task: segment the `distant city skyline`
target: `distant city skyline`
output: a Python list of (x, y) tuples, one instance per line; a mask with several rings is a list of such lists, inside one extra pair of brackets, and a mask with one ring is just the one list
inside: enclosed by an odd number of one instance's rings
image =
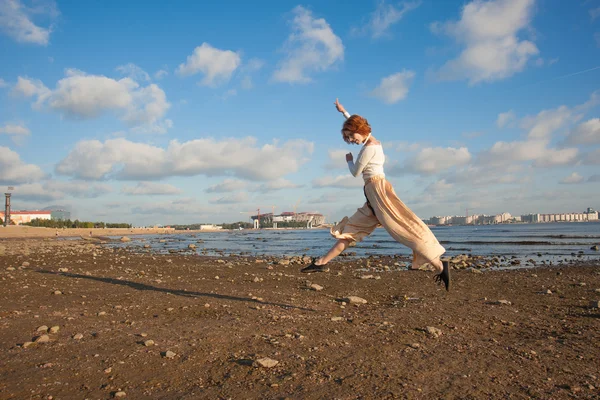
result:
[(593, 1), (489, 0), (407, 1), (371, 0), (340, 3), (284, 0), (173, 3), (130, 0), (125, 8), (120, 2), (69, 2), (57, 0), (0, 0), (0, 186), (14, 186), (13, 209), (39, 209), (51, 203), (69, 207), (73, 218), (100, 221), (128, 221), (136, 225), (185, 223), (192, 221), (215, 223), (240, 221), (243, 212), (259, 209), (281, 211), (315, 211), (334, 221), (351, 214), (363, 204), (362, 179), (350, 176), (344, 154), (361, 150), (343, 143), (340, 133), (343, 118), (333, 107), (337, 97), (350, 113), (365, 115), (385, 149), (385, 172), (400, 198), (419, 216), (493, 212), (508, 208), (513, 214), (567, 212), (594, 206), (600, 196), (600, 3)]

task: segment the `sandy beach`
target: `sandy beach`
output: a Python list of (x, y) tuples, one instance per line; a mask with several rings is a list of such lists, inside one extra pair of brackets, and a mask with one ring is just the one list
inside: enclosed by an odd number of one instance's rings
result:
[(35, 227), (19, 225), (20, 226), (0, 226), (0, 238), (41, 238), (64, 237), (79, 237), (100, 236), (118, 236), (143, 235), (172, 234), (176, 232), (180, 234), (204, 232), (213, 232), (218, 230), (175, 231), (173, 228), (69, 228), (59, 229), (40, 227)]
[(115, 250), (82, 240), (63, 241), (52, 238), (0, 239), (0, 399), (106, 399), (116, 397), (139, 399), (389, 399), (457, 399), (534, 398), (539, 399), (596, 398), (600, 397), (600, 310), (594, 307), (600, 299), (600, 266), (591, 263), (568, 266), (510, 270), (455, 270), (450, 293), (433, 284), (433, 272), (403, 270), (394, 258), (384, 257), (331, 263), (331, 272), (308, 276), (298, 272), (305, 260), (299, 258), (204, 257), (193, 254), (135, 254), (125, 249)]

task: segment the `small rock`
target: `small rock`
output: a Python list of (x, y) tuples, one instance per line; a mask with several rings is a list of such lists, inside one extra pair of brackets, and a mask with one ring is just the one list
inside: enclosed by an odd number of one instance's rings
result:
[(34, 342), (37, 343), (46, 343), (50, 341), (50, 339), (48, 335), (42, 335), (40, 336), (35, 338)]
[(323, 287), (317, 284), (312, 284), (308, 287), (312, 290), (317, 291), (322, 291), (323, 289)]
[(509, 305), (509, 306), (513, 304), (509, 301), (505, 300), (499, 300), (494, 303), (494, 304), (499, 305)]
[(163, 352), (163, 357), (170, 359), (173, 359), (176, 355), (177, 354), (169, 350), (164, 353)]
[(126, 397), (126, 392), (122, 391), (117, 391), (119, 392), (115, 392), (113, 396), (116, 398), (119, 398)]
[(440, 329), (433, 327), (430, 326), (426, 327), (426, 329), (427, 333), (431, 336), (437, 338), (442, 335), (442, 331)]
[(593, 250), (598, 251), (600, 250), (600, 246), (596, 245), (593, 246), (589, 249)]
[(152, 346), (156, 343), (154, 341), (150, 339), (151, 340), (148, 340), (144, 341), (144, 345), (147, 347)]
[(105, 316), (106, 314), (106, 312), (104, 311), (100, 311), (102, 312), (98, 312), (97, 315), (100, 316)]
[(286, 266), (290, 264), (290, 261), (289, 260), (281, 259), (283, 260), (279, 260), (278, 263), (280, 265)]
[(29, 341), (24, 343), (23, 343), (22, 347), (25, 348), (27, 348), (33, 345), (34, 343)]
[(128, 237), (124, 236), (119, 240), (122, 242), (129, 242), (132, 240)]
[(345, 320), (345, 318), (343, 317), (337, 316), (335, 316), (331, 318), (331, 322), (332, 321), (336, 322)]
[(30, 263), (28, 262), (23, 262), (21, 266), (24, 267), (29, 267), (30, 265)]
[(62, 295), (62, 292), (59, 290), (57, 290), (52, 293), (55, 295)]
[(112, 368), (108, 367), (110, 368), (106, 368), (104, 371), (104, 373), (108, 373), (107, 374), (112, 372)]
[(349, 296), (340, 300), (343, 302), (345, 302), (349, 304), (367, 304), (367, 300), (364, 299), (356, 296)]
[(49, 331), (49, 332), (53, 334), (58, 332), (60, 329), (60, 327), (58, 326), (52, 326)]
[(189, 244), (188, 247), (188, 248), (194, 250), (192, 249), (196, 249), (196, 245), (192, 243), (193, 244)]
[(408, 346), (414, 349), (418, 349), (420, 348), (420, 344), (418, 343), (413, 343)]
[(266, 357), (257, 360), (254, 362), (254, 366), (267, 368), (271, 368), (276, 366), (279, 362), (279, 361)]
[(48, 331), (48, 327), (44, 325), (41, 326), (36, 329), (37, 332), (46, 332)]
[(591, 308), (600, 308), (600, 301), (596, 300), (592, 301), (590, 301), (589, 306)]
[(76, 333), (73, 337), (73, 339), (77, 340), (81, 340), (83, 338), (83, 334), (79, 333), (77, 335)]
[(6, 270), (11, 271), (15, 271), (15, 268), (13, 267), (7, 267)]
[(548, 288), (545, 292), (545, 294), (552, 294), (552, 291), (549, 289)]
[(68, 268), (59, 268), (58, 271), (61, 272), (67, 272), (69, 271)]

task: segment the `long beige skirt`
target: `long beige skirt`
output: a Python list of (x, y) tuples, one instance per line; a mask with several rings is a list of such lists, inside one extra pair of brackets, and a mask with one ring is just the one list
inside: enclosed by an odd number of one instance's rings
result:
[(398, 242), (412, 249), (413, 255), (412, 268), (418, 268), (440, 257), (445, 251), (427, 225), (417, 216), (399, 199), (390, 183), (382, 176), (374, 176), (365, 186), (365, 193), (371, 207), (366, 203), (349, 218), (345, 216), (338, 224), (331, 228), (331, 235), (338, 239), (345, 239), (354, 242), (359, 242), (374, 231), (378, 226), (383, 226), (390, 235)]

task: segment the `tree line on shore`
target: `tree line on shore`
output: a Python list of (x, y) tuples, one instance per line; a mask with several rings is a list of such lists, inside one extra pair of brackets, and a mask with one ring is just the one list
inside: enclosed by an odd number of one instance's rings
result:
[(22, 225), (37, 227), (58, 228), (89, 228), (87, 229), (96, 228), (131, 228), (133, 225), (126, 223), (114, 223), (96, 222), (82, 221), (76, 220), (72, 221), (69, 219), (65, 220), (59, 219), (54, 220), (52, 219), (34, 219), (30, 222), (24, 223)]

